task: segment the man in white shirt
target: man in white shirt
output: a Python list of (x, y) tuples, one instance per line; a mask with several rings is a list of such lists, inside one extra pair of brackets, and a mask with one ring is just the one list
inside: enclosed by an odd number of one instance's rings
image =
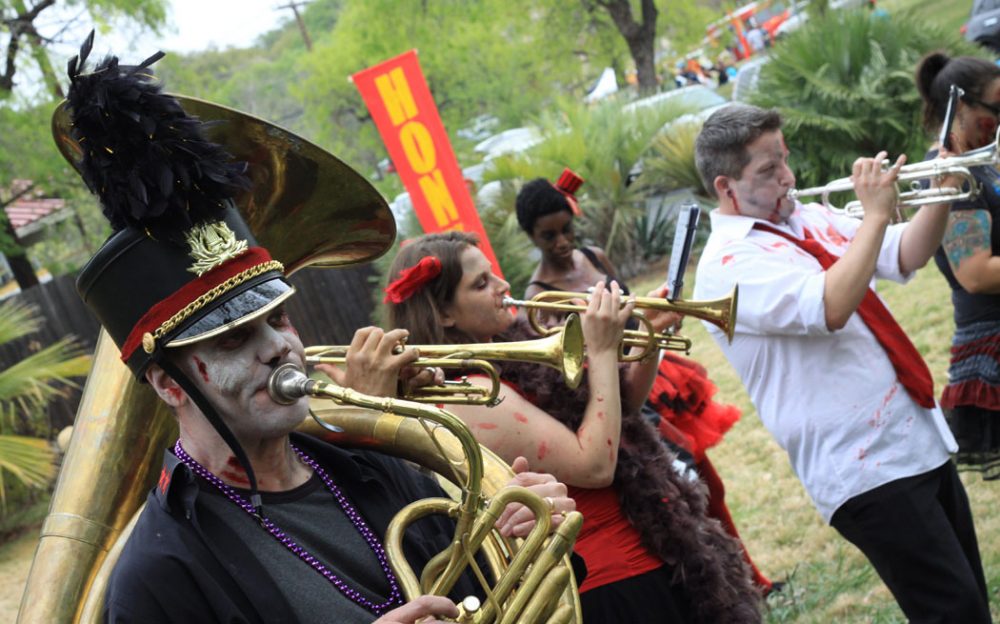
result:
[(939, 244), (949, 211), (946, 206), (925, 207), (907, 224), (889, 225), (897, 200), (895, 181), (905, 156), (883, 172), (884, 151), (872, 159), (857, 159), (853, 168), (854, 189), (866, 212), (862, 221), (834, 215), (818, 204), (803, 205), (786, 198), (794, 183), (777, 111), (733, 104), (711, 115), (696, 142), (696, 162), (705, 185), (719, 200), (719, 208), (711, 213), (712, 233), (697, 267), (695, 299), (722, 297), (738, 283), (741, 295), (735, 337), (730, 345), (715, 326), (708, 327), (745, 384), (762, 421), (789, 456), (792, 465), (823, 518), (866, 554), (911, 622), (990, 622), (987, 591), (967, 496), (948, 454), (957, 448), (934, 398), (930, 374), (919, 354), (871, 289), (876, 277), (903, 282), (927, 262)]

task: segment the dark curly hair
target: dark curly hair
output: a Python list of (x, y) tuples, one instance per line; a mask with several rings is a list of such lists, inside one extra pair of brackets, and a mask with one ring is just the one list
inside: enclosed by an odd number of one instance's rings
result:
[[(693, 622), (700, 624), (752, 624), (761, 622), (759, 591), (752, 584), (750, 571), (738, 541), (727, 533), (716, 519), (707, 516), (707, 492), (702, 482), (689, 480), (674, 469), (675, 454), (663, 444), (655, 427), (639, 412), (623, 409), (621, 438), (613, 485), (625, 516), (639, 532), (642, 545), (666, 563), (672, 573), (673, 584), (682, 586), (690, 604)], [(579, 430), (589, 397), (586, 379), (577, 389), (568, 389), (559, 371), (536, 364), (505, 362), (500, 365), (501, 378), (514, 386), (534, 404), (573, 431)], [(537, 337), (523, 319), (518, 319), (498, 340), (523, 340)]]
[(541, 217), (564, 210), (572, 214), (571, 206), (564, 195), (547, 180), (543, 178), (537, 178), (523, 185), (516, 198), (516, 214), (519, 225), (528, 235), (532, 235), (535, 222)]

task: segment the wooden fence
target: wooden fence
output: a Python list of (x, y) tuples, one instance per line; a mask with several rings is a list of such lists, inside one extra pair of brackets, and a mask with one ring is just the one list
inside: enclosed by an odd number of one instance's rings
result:
[[(348, 344), (354, 331), (370, 322), (373, 305), (369, 280), (374, 273), (370, 264), (362, 267), (339, 269), (305, 269), (289, 278), (298, 291), (288, 302), (288, 311), (305, 344)], [(99, 323), (77, 294), (75, 287), (75, 275), (64, 275), (17, 294), (12, 298), (34, 305), (44, 320), (40, 330), (13, 342), (0, 345), (0, 371), (68, 335), (75, 336), (83, 351), (92, 354), (100, 328)], [(49, 416), (54, 432), (73, 422), (80, 397), (80, 389), (67, 389), (63, 397), (49, 405)]]

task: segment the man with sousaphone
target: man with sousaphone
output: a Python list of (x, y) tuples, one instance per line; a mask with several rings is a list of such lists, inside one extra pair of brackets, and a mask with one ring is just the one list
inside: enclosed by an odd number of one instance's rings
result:
[[(330, 179), (317, 180), (307, 143), (257, 119), (162, 93), (147, 69), (161, 54), (135, 67), (120, 66), (115, 56), (87, 69), (93, 34), (69, 66), (71, 90), (54, 126), (64, 149), (100, 202), (115, 231), (81, 273), (77, 288), (120, 350), (121, 359), (138, 379), (146, 381), (176, 417), (180, 436), (165, 457), (159, 478), (108, 581), (102, 619), (113, 622), (246, 622), (315, 621), (403, 623), (460, 615), (454, 599), (430, 594), (400, 572), (393, 556), (401, 551), (418, 571), (456, 541), (497, 528), (502, 536), (524, 537), (537, 524), (544, 534), (527, 538), (549, 544), (529, 561), (538, 569), (547, 554), (562, 562), (574, 536), (570, 529), (546, 541), (549, 526), (580, 526), (564, 485), (517, 462), (511, 489), (498, 493), (495, 515), (475, 520), (482, 469), (479, 446), (466, 450), (470, 482), (456, 522), (438, 515), (422, 518), (392, 542), (393, 516), (412, 502), (443, 497), (439, 485), (400, 460), (372, 451), (343, 449), (292, 431), (309, 415), (308, 393), (335, 396), (366, 408), (395, 409), (450, 428), (447, 411), (392, 400), (400, 372), (418, 356), (413, 348), (396, 349), (405, 331), (360, 330), (348, 353), (348, 366), (341, 389), (313, 382), (297, 385), (298, 394), (279, 389), (274, 372), (304, 367), (304, 348), (283, 306), (295, 290), (284, 278), (290, 268), (255, 241), (254, 232), (282, 227), (267, 212), (273, 202), (292, 201), (286, 212), (300, 218), (308, 192), (325, 196), (332, 222), (306, 221), (300, 230), (328, 227), (339, 245), (318, 257), (321, 263), (340, 265), (372, 259), (386, 249), (396, 231), (385, 203), (363, 178), (332, 157)], [(265, 175), (234, 162), (227, 149), (265, 152), (262, 162), (282, 161)], [(225, 147), (206, 139), (204, 123), (183, 107), (235, 127)], [(460, 597), (481, 592), (469, 577), (457, 572), (441, 592)], [(547, 583), (572, 578), (567, 568), (560, 576), (538, 578), (542, 593), (559, 596)], [(442, 575), (465, 560), (460, 548), (453, 548)], [(530, 587), (518, 599), (528, 603), (536, 589)], [(115, 488), (116, 483), (88, 483), (91, 488)], [(452, 427), (462, 444), (473, 438)], [(461, 606), (475, 613), (474, 600)], [(554, 605), (532, 607), (551, 613)]]
[(923, 359), (872, 289), (875, 277), (904, 282), (932, 257), (942, 238), (955, 185), (953, 178), (940, 179), (930, 163), (906, 168), (902, 175), (930, 177), (940, 192), (907, 223), (889, 225), (898, 203), (896, 184), (905, 158), (884, 169), (885, 152), (855, 161), (851, 181), (864, 212), (860, 221), (831, 213), (823, 205), (798, 203), (778, 112), (745, 105), (730, 105), (710, 115), (696, 142), (696, 159), (701, 178), (720, 204), (712, 214), (712, 233), (697, 268), (696, 298), (715, 297), (740, 283), (740, 312), (731, 344), (712, 326), (709, 330), (743, 380), (763, 423), (788, 454), (791, 464), (823, 518), (867, 556), (911, 622), (989, 623), (990, 617), (985, 581), (967, 496), (949, 454), (957, 447), (934, 397), (931, 376)]

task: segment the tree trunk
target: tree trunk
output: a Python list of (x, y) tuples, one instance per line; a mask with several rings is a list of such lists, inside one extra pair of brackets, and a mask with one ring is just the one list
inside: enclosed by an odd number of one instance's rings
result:
[(646, 46), (646, 42), (641, 42), (639, 45), (633, 46), (630, 41), (630, 50), (637, 69), (637, 77), (639, 90), (643, 93), (651, 93), (656, 91), (658, 87), (658, 81), (655, 68), (655, 63), (654, 59), (655, 53), (652, 39)]
[(20, 255), (8, 255), (7, 259), (14, 277), (22, 291), (39, 284), (39, 281), (35, 273), (32, 264), (25, 253)]
[(4, 209), (21, 197), (27, 194), (34, 188), (34, 183), (30, 184), (21, 189), (8, 199), (0, 199), (0, 240), (0, 249), (7, 259), (15, 279), (18, 283), (20, 288), (24, 290), (39, 283), (25, 249), (17, 241), (14, 229)]
[(638, 84), (640, 92), (648, 93), (657, 90), (658, 84), (655, 68), (655, 44), (657, 12), (654, 0), (641, 0), (642, 22), (636, 22), (632, 14), (631, 0), (594, 0), (595, 4), (604, 8), (609, 14), (621, 34), (626, 41), (636, 67)]

